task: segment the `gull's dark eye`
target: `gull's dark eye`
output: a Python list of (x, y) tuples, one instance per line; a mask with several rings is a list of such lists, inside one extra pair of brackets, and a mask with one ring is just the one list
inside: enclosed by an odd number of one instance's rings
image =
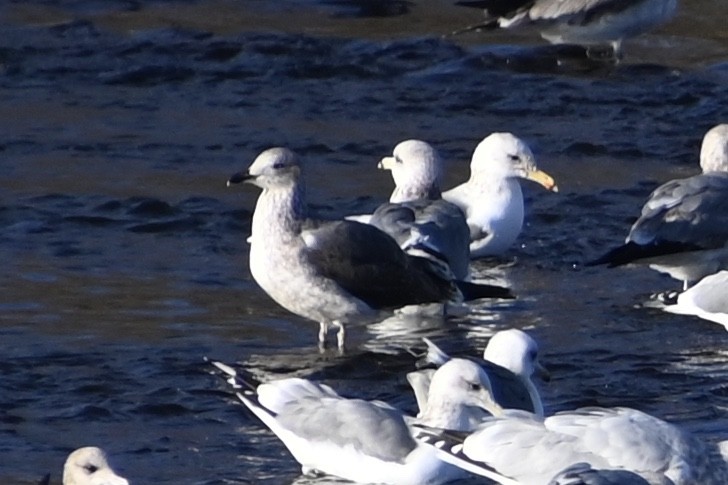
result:
[(396, 155), (394, 156), (395, 162), (400, 164), (403, 163), (401, 158), (398, 156)]
[(480, 384), (474, 383), (469, 383), (469, 389), (472, 391), (480, 391), (482, 388)]
[(83, 467), (89, 474), (92, 474), (96, 472), (99, 468), (95, 465), (91, 464), (88, 464)]
[(509, 154), (508, 156), (511, 161), (519, 161), (520, 159), (521, 158), (517, 155)]
[(285, 164), (282, 162), (278, 162), (273, 165), (274, 170), (275, 169), (281, 169), (285, 167)]

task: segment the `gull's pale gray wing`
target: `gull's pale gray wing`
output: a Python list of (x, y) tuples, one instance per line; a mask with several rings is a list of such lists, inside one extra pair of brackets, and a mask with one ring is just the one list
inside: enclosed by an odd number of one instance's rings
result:
[(350, 446), (364, 454), (384, 460), (403, 463), (408, 455), (416, 446), (402, 415), (396, 410), (358, 399), (326, 398), (320, 399), (309, 398), (292, 402), (278, 414), (277, 419), (281, 426), (307, 441), (329, 442), (337, 446)]
[(603, 469), (594, 469), (587, 463), (577, 463), (560, 472), (547, 485), (651, 485), (646, 479), (630, 471), (623, 470)]
[(704, 249), (723, 247), (728, 240), (728, 173), (710, 173), (697, 175), (688, 178), (671, 181), (657, 188), (651, 195), (643, 208), (641, 216), (634, 224), (627, 239), (638, 244), (653, 244), (665, 241), (694, 245)]
[[(721, 271), (717, 273), (706, 277), (693, 287), (685, 292), (690, 294), (690, 299), (695, 306), (708, 313), (720, 313), (725, 314), (728, 320), (728, 271)], [(681, 294), (677, 300), (681, 299)]]
[(302, 236), (308, 247), (305, 255), (321, 275), (331, 279), (354, 296), (376, 309), (395, 308), (407, 305), (448, 301), (457, 297), (458, 291), (453, 282), (439, 275), (428, 261), (406, 255), (392, 238), (373, 226), (345, 220), (321, 223), (316, 227), (309, 227), (303, 231)]
[(464, 213), (456, 206), (442, 199), (434, 200), (421, 199), (400, 203), (384, 203), (373, 213), (370, 223), (393, 237), (402, 248), (406, 250), (412, 247), (434, 252), (448, 264), (456, 278), (464, 279), (468, 276), (470, 256), (469, 248), (470, 240), (469, 230)]
[(607, 264), (617, 266), (639, 260), (674, 254), (704, 250), (721, 249), (728, 243), (728, 173), (709, 173), (667, 182), (653, 191), (643, 208), (641, 216), (632, 227), (625, 244), (614, 249), (589, 264)]
[(654, 306), (670, 313), (695, 316), (710, 321), (723, 325), (728, 330), (728, 285), (728, 271), (724, 270), (703, 278), (695, 285), (679, 294), (669, 302), (664, 302), (648, 303), (648, 306)]

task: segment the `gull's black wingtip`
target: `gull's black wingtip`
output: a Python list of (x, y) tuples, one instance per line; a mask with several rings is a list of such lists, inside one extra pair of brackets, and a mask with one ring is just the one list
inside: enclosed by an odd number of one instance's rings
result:
[(664, 241), (646, 245), (641, 245), (631, 241), (623, 245), (615, 248), (594, 260), (586, 262), (583, 266), (596, 266), (605, 264), (609, 267), (615, 267), (650, 258), (699, 250), (704, 249), (695, 245), (671, 241)]
[(456, 281), (456, 284), (463, 296), (464, 301), (470, 301), (483, 298), (516, 299), (516, 297), (509, 288), (493, 285), (476, 283), (461, 281)]

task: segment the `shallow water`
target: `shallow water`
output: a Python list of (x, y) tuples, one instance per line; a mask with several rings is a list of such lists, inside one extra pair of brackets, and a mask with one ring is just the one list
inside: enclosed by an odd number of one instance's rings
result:
[[(299, 468), (278, 441), (237, 404), (204, 362), (203, 357), (242, 362), (262, 379), (292, 374), (322, 378), (346, 395), (381, 399), (410, 410), (415, 405), (403, 378), (415, 360), (404, 350), (428, 335), (453, 353), (479, 354), (492, 332), (511, 327), (527, 329), (538, 341), (554, 380), (541, 386), (548, 412), (583, 405), (629, 405), (684, 425), (707, 439), (728, 439), (727, 333), (720, 326), (696, 319), (636, 308), (650, 293), (676, 287), (676, 282), (645, 269), (582, 268), (581, 263), (622, 240), (649, 191), (662, 181), (696, 172), (699, 142), (709, 126), (728, 120), (728, 6), (721, 0), (685, 1), (675, 22), (626, 44), (626, 61), (615, 68), (595, 67), (548, 49), (531, 34), (484, 34), (442, 39), (438, 36), (472, 21), (474, 12), (434, 1), (389, 3), (330, 1), (100, 2), (82, 1), (6, 3), (0, 9), (0, 157), (0, 253), (5, 269), (0, 275), (0, 483), (34, 483), (49, 470), (57, 481), (67, 452), (89, 443), (106, 446), (125, 475), (137, 483), (320, 483), (299, 478)], [(391, 192), (389, 176), (374, 167), (402, 139), (415, 136), (432, 142), (450, 162), (448, 186), (466, 177), (469, 157), (478, 140), (494, 130), (512, 131), (531, 143), (542, 167), (556, 178), (562, 191), (555, 195), (528, 184), (528, 224), (519, 244), (501, 261), (476, 263), (478, 273), (508, 282), (520, 297), (515, 303), (479, 304), (453, 319), (385, 323), (352, 330), (349, 352), (344, 357), (315, 350), (316, 325), (293, 316), (272, 303), (249, 277), (246, 242), (256, 189), (225, 189), (225, 180), (270, 145), (287, 145), (300, 153), (308, 163), (309, 198), (317, 211), (332, 216), (369, 210)]]

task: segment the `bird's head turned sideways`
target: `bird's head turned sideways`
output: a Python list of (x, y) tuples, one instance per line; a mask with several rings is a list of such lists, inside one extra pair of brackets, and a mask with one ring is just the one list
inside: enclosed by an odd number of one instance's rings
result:
[(558, 188), (553, 178), (537, 167), (535, 156), (528, 145), (524, 141), (510, 133), (493, 133), (484, 139), (476, 148), (472, 158), (471, 169), (474, 173), (492, 174), (501, 177), (519, 177), (533, 181), (541, 185), (548, 190), (558, 192)]
[(297, 155), (289, 149), (280, 147), (274, 147), (266, 150), (259, 154), (247, 170), (233, 174), (228, 180), (227, 186), (244, 182), (253, 184), (263, 188), (272, 188), (276, 186), (286, 186), (295, 184), (299, 177), (301, 172), (301, 166)]

